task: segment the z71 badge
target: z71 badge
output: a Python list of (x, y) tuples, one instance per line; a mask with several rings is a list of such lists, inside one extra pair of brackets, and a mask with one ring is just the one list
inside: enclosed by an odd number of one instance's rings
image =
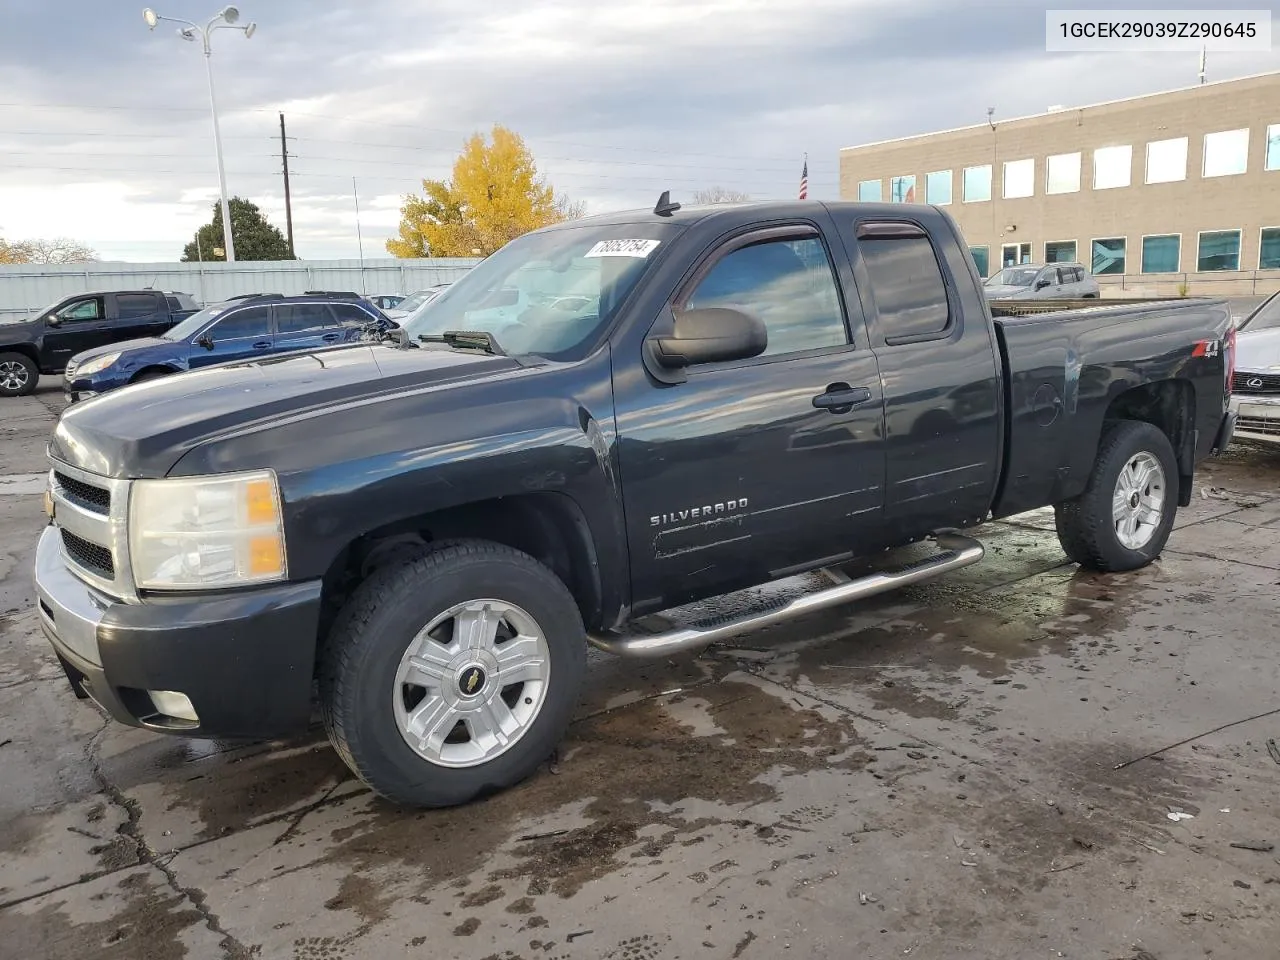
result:
[(692, 520), (703, 520), (721, 515), (743, 511), (748, 507), (748, 498), (741, 498), (736, 500), (732, 500), (709, 505), (687, 508), (669, 513), (664, 513), (650, 517), (650, 527), (663, 527)]

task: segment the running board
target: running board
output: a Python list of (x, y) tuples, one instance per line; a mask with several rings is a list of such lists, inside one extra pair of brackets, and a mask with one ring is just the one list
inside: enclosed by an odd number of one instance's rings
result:
[[(941, 552), (891, 570), (877, 572), (852, 580), (839, 571), (824, 570), (714, 600), (709, 611), (704, 603), (681, 608), (689, 614), (688, 619), (680, 618), (678, 609), (655, 615), (667, 628), (658, 632), (607, 632), (588, 635), (589, 641), (599, 649), (626, 658), (641, 659), (662, 657), (698, 650), (718, 640), (755, 631), (771, 625), (929, 579), (982, 560), (985, 550), (980, 541), (949, 531), (933, 535)], [(729, 608), (728, 612), (718, 612), (716, 606)], [(797, 596), (797, 581), (801, 587)]]

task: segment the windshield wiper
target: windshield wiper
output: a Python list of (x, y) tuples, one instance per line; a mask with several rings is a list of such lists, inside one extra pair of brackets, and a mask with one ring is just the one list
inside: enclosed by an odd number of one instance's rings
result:
[(417, 336), (418, 342), (431, 343), (444, 343), (454, 348), (469, 349), (478, 349), (495, 356), (507, 356), (492, 334), (484, 331), (462, 331), (452, 330), (437, 334), (425, 334)]

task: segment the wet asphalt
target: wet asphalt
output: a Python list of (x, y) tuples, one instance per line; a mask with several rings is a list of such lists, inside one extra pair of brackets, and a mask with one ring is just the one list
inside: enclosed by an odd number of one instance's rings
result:
[[(1079, 958), (1164, 960), (1274, 957), (1280, 926), (1280, 765), (1267, 744), (1280, 733), (1280, 712), (1280, 451), (1239, 445), (1206, 467), (1163, 558), (1145, 571), (1097, 576), (1065, 563), (1045, 511), (983, 528), (987, 560), (943, 579), (711, 649), (701, 657), (637, 667), (593, 656), (587, 694), (558, 757), (522, 786), (461, 809), (425, 812), (393, 808), (352, 779), (318, 730), (291, 743), (245, 744), (167, 738), (109, 723), (71, 693), (31, 613), (31, 563), (41, 515), (43, 445), (62, 398), (48, 389), (0, 410), (0, 957), (92, 960), (441, 958), (671, 960), (678, 958)], [(1192, 737), (1191, 742), (1116, 770), (1116, 765)]]

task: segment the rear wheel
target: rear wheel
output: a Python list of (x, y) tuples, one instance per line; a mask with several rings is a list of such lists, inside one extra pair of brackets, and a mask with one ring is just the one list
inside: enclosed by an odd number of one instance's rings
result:
[(552, 572), (527, 555), (493, 542), (463, 541), (444, 545), (401, 565), (377, 571), (361, 585), (337, 618), (322, 657), (320, 675), (321, 712), (331, 741), (350, 768), (375, 791), (398, 803), (432, 807), (456, 805), (514, 784), (532, 774), (560, 741), (575, 706), (585, 669), (585, 634), (578, 608), (567, 588)]
[(12, 397), (28, 395), (35, 390), (39, 380), (39, 370), (36, 364), (24, 354), (10, 352), (0, 354), (0, 396), (8, 396)]
[(1130, 570), (1145, 566), (1161, 554), (1172, 530), (1176, 511), (1178, 471), (1171, 443), (1161, 430), (1146, 422), (1118, 421), (1105, 432), (1086, 490), (1078, 497), (1054, 506), (1058, 539), (1070, 559), (1086, 567), (1105, 572)]

